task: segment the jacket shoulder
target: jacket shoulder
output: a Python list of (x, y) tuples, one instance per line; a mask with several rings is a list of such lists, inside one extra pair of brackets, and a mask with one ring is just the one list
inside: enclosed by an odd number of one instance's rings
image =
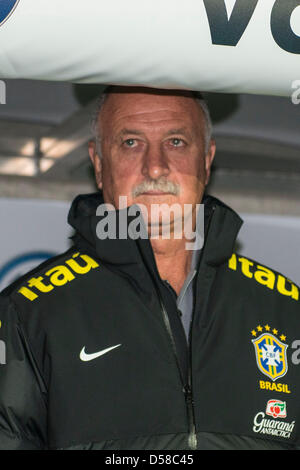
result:
[(297, 302), (300, 300), (300, 290), (298, 285), (279, 271), (273, 269), (259, 262), (247, 257), (234, 252), (227, 262), (226, 267), (228, 271), (236, 275), (236, 278), (241, 280), (245, 286), (248, 280), (252, 287), (261, 291), (261, 287), (267, 293), (273, 292), (276, 296), (288, 298)]
[(52, 265), (58, 264), (62, 260), (74, 251), (74, 247), (72, 247), (65, 251), (66, 252), (61, 253), (56, 256), (51, 257), (39, 264), (35, 267), (18, 278), (13, 282), (2, 290), (0, 294), (3, 297), (8, 297), (18, 290), (23, 284), (27, 282), (27, 280), (34, 276), (38, 276), (44, 271), (52, 267)]
[(55, 292), (55, 288), (62, 286), (74, 280), (79, 275), (87, 274), (93, 268), (100, 267), (96, 260), (75, 246), (73, 246), (61, 254), (60, 254), (45, 261), (19, 278), (3, 290), (0, 294), (1, 298), (9, 298), (18, 304), (23, 301), (32, 303), (44, 294), (53, 291)]

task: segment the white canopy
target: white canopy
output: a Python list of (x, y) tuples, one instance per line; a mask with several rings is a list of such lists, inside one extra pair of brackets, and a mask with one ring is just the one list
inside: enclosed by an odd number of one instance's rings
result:
[(183, 88), (208, 91), (261, 94), (291, 96), (300, 77), (300, 0), (96, 0), (0, 0), (0, 78), (19, 78), (107, 84), (142, 85), (169, 88)]

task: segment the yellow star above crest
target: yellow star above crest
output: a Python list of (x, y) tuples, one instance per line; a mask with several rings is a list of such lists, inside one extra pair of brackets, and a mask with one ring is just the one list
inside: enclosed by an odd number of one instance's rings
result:
[(263, 329), (262, 326), (258, 325), (260, 326), (257, 326), (257, 329), (260, 333)]
[(284, 341), (286, 340), (286, 336), (282, 334), (280, 337), (281, 340)]
[(251, 333), (253, 337), (254, 335), (254, 338), (257, 334), (255, 330), (252, 330)]
[(277, 335), (278, 334), (278, 330), (274, 328), (272, 331), (274, 335)]

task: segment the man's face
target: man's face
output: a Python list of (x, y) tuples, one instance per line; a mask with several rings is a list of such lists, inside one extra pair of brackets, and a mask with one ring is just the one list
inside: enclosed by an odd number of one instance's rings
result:
[(205, 187), (209, 178), (211, 164), (215, 153), (215, 145), (211, 141), (208, 153), (205, 153), (205, 120), (200, 106), (192, 97), (178, 94), (173, 95), (148, 93), (139, 89), (134, 92), (121, 92), (110, 94), (105, 102), (101, 111), (99, 121), (101, 140), (101, 159), (97, 154), (95, 144), (90, 142), (89, 150), (94, 166), (98, 186), (103, 192), (104, 202), (113, 204), (114, 208), (119, 208), (119, 196), (127, 196), (127, 206), (134, 204), (144, 204), (150, 213), (151, 204), (179, 204), (183, 208), (184, 203), (194, 205), (201, 202)]

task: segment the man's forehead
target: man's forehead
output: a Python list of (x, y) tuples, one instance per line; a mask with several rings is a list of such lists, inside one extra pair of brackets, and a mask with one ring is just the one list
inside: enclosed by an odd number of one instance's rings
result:
[(110, 93), (107, 97), (101, 112), (101, 119), (102, 123), (114, 120), (137, 120), (143, 122), (155, 122), (168, 120), (193, 120), (200, 117), (201, 113), (201, 109), (199, 105), (192, 94), (187, 92), (173, 92), (160, 91), (157, 93), (153, 91), (128, 91)]

